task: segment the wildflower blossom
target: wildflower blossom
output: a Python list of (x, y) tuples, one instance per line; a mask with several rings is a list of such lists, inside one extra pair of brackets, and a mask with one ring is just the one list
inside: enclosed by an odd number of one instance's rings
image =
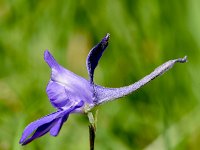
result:
[(46, 92), (51, 103), (57, 110), (57, 111), (41, 118), (29, 124), (25, 129), (20, 140), (19, 144), (25, 145), (49, 132), (53, 136), (57, 136), (63, 124), (68, 118), (70, 113), (87, 113), (96, 106), (109, 101), (122, 97), (131, 93), (163, 73), (170, 69), (174, 64), (178, 62), (183, 63), (187, 61), (186, 57), (169, 61), (165, 63), (157, 68), (151, 73), (135, 83), (128, 86), (117, 88), (108, 88), (104, 87), (94, 84), (93, 78), (94, 76), (94, 71), (98, 64), (99, 60), (108, 45), (109, 35), (108, 33), (89, 53), (86, 62), (88, 72), (89, 76), (89, 81), (79, 76), (59, 65), (47, 49), (44, 53), (44, 59), (51, 69), (51, 77), (46, 89)]

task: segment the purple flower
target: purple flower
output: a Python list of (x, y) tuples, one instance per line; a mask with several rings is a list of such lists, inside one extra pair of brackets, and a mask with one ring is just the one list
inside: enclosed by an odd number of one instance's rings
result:
[(29, 124), (25, 129), (20, 140), (19, 144), (25, 145), (49, 132), (53, 136), (57, 136), (64, 122), (67, 120), (70, 113), (86, 113), (90, 112), (92, 108), (103, 103), (119, 98), (131, 93), (155, 78), (165, 72), (169, 69), (177, 62), (186, 62), (186, 57), (169, 61), (158, 67), (154, 71), (137, 82), (131, 85), (123, 87), (117, 88), (108, 88), (97, 85), (93, 82), (94, 71), (98, 64), (98, 62), (107, 46), (108, 46), (109, 34), (107, 34), (90, 52), (87, 58), (86, 64), (89, 76), (89, 81), (79, 76), (59, 65), (47, 49), (44, 53), (44, 59), (51, 69), (51, 78), (47, 86), (46, 91), (49, 99), (51, 103), (57, 110), (57, 111), (41, 118)]

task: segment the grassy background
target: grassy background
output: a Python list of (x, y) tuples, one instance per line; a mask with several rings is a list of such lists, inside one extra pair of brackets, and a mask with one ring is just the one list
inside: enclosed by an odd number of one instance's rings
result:
[(79, 149), (84, 150), (89, 149), (88, 132), (88, 121), (86, 116), (78, 115), (71, 115), (56, 138), (46, 135), (24, 147), (20, 146), (18, 142), (24, 127), (30, 122), (54, 111), (47, 98), (45, 91), (50, 75), (50, 70), (43, 60), (43, 53), (45, 49), (49, 49), (60, 64), (81, 76), (88, 78), (85, 66), (85, 60), (89, 51), (108, 31), (111, 35), (109, 46), (105, 52), (95, 73), (95, 83), (105, 86), (116, 87), (127, 85), (133, 83), (152, 71), (157, 66), (170, 59), (178, 58), (187, 55), (189, 60), (188, 64), (178, 64), (166, 74), (147, 85), (131, 95), (114, 102), (103, 105), (99, 108), (98, 124), (96, 142), (96, 150), (130, 150), (134, 149), (159, 150), (171, 149), (176, 150), (198, 150), (200, 146), (200, 77), (200, 61), (199, 57), (200, 53), (200, 0), (166, 0), (162, 1), (156, 0), (126, 0), (122, 1), (114, 0), (61, 0), (57, 1), (21, 0), (0, 0), (0, 7), (0, 129), (0, 150), (27, 150), (42, 149), (51, 150), (60, 149), (75, 150)]

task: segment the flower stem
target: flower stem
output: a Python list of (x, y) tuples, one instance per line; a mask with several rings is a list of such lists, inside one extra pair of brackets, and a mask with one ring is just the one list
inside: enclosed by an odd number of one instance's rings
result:
[(96, 130), (95, 132), (96, 129), (95, 128), (91, 123), (89, 126), (89, 132), (90, 146), (90, 150), (94, 150), (95, 134)]
[(89, 124), (90, 122), (89, 127), (89, 136), (90, 146), (90, 150), (94, 150), (95, 137), (96, 131), (96, 123), (97, 119), (96, 121), (97, 115), (98, 110), (97, 112), (96, 110), (95, 119), (94, 117), (92, 113), (93, 112), (88, 112)]

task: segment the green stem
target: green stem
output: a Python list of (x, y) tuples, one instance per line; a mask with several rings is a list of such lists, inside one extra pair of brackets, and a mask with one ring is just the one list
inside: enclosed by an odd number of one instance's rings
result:
[(89, 133), (90, 137), (89, 135), (90, 141), (90, 150), (94, 150), (95, 134), (95, 128), (91, 123), (89, 126)]
[[(90, 146), (90, 150), (94, 150), (95, 137), (96, 131), (96, 124), (95, 126), (96, 122), (96, 118), (95, 120), (94, 117), (92, 113), (93, 112), (88, 112), (89, 124), (90, 122), (89, 127), (89, 134)], [(97, 112), (96, 113), (97, 115)]]

